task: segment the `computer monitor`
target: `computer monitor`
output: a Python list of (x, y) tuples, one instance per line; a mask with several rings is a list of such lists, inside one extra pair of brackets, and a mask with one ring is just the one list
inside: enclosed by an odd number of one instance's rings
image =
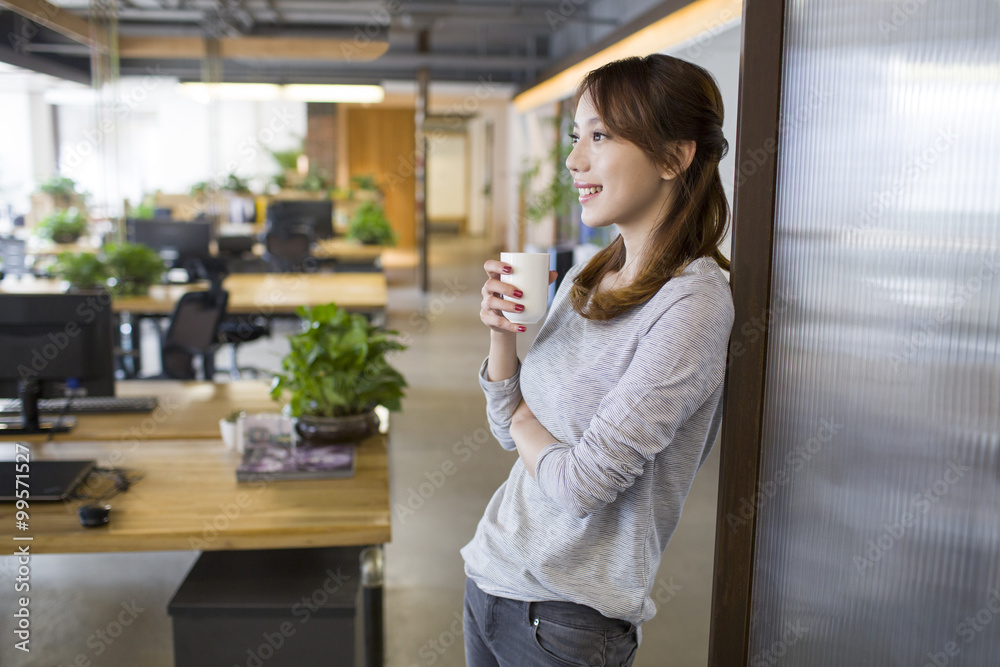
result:
[(280, 200), (270, 204), (268, 208), (267, 220), (269, 230), (287, 230), (305, 227), (309, 228), (314, 239), (332, 238), (334, 234), (332, 221), (333, 217), (333, 200)]
[[(39, 428), (36, 402), (38, 398), (51, 398), (69, 395), (113, 396), (115, 392), (113, 342), (114, 319), (110, 295), (104, 290), (62, 294), (0, 294), (0, 398), (22, 398), (22, 418), (32, 422), (32, 427), (20, 432), (38, 432)], [(17, 432), (8, 426), (0, 431), (0, 436)]]
[(144, 244), (154, 249), (166, 263), (168, 268), (188, 268), (196, 260), (201, 260), (210, 257), (211, 223), (207, 221), (183, 221), (159, 219), (154, 220), (140, 219), (126, 219), (126, 234), (128, 242)]

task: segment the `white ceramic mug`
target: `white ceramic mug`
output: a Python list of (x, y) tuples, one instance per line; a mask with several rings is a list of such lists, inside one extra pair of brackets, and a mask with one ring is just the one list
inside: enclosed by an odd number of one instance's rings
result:
[(509, 274), (501, 274), (501, 281), (514, 285), (524, 294), (520, 299), (504, 295), (504, 299), (524, 305), (525, 309), (521, 312), (501, 311), (510, 322), (521, 324), (533, 324), (543, 319), (546, 313), (548, 301), (550, 255), (546, 253), (518, 253), (506, 252), (501, 254), (501, 261), (511, 266), (513, 271)]

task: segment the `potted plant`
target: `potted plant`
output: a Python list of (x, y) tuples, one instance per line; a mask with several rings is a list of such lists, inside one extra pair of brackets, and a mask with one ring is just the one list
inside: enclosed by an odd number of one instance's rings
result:
[(389, 221), (384, 214), (383, 208), (377, 203), (373, 201), (365, 201), (358, 206), (349, 222), (347, 235), (349, 239), (357, 240), (364, 244), (383, 245), (394, 245), (396, 240), (396, 234)]
[(58, 176), (54, 176), (40, 185), (39, 190), (44, 193), (49, 195), (57, 206), (64, 208), (70, 207), (74, 202), (74, 198), (80, 197), (82, 194), (77, 192), (75, 182), (70, 178)]
[(87, 218), (82, 212), (75, 208), (69, 208), (55, 211), (44, 218), (36, 227), (36, 233), (39, 237), (49, 239), (58, 244), (74, 243), (86, 232), (88, 224)]
[(404, 377), (385, 360), (388, 353), (405, 349), (405, 345), (393, 339), (397, 332), (380, 329), (368, 322), (364, 316), (350, 313), (332, 303), (310, 308), (301, 306), (297, 311), (304, 324), (304, 330), (290, 338), (290, 350), (282, 362), (282, 373), (275, 375), (270, 393), (273, 400), (280, 400), (286, 392), (289, 396), (287, 409), (296, 420), (296, 431), (306, 442), (340, 442), (359, 441), (375, 433), (379, 427), (374, 408), (379, 404), (391, 411), (399, 411), (406, 385)]
[(108, 269), (104, 262), (94, 253), (82, 252), (78, 253), (64, 252), (59, 254), (55, 263), (50, 267), (50, 271), (54, 277), (68, 281), (70, 290), (80, 290), (103, 289), (107, 288)]
[(219, 422), (221, 437), (227, 449), (234, 449), (241, 453), (243, 450), (239, 429), (239, 419), (245, 415), (245, 411), (238, 409), (228, 414)]
[(112, 290), (115, 294), (126, 296), (139, 296), (147, 294), (150, 286), (160, 280), (165, 269), (164, 262), (152, 248), (141, 244), (121, 243), (107, 246), (106, 251), (106, 262), (114, 282)]

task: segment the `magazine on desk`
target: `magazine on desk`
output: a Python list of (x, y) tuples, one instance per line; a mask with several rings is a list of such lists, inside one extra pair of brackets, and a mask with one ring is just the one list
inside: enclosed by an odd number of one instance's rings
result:
[(327, 479), (353, 477), (355, 469), (355, 448), (353, 444), (342, 445), (302, 446), (294, 431), (294, 419), (276, 414), (260, 414), (241, 417), (240, 422), (244, 443), (244, 456), (237, 468), (237, 481)]

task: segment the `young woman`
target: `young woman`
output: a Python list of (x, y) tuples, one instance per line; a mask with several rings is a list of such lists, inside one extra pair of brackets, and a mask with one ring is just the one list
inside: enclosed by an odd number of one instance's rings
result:
[(566, 163), (580, 192), (583, 223), (594, 228), (616, 224), (620, 236), (585, 265), (570, 269), (523, 364), (517, 360), (515, 338), (525, 328), (509, 322), (501, 312), (515, 310), (515, 286), (498, 279), (512, 268), (498, 261), (488, 261), (480, 317), (491, 330), (490, 355), (479, 371), (492, 432), (503, 447), (520, 455), (508, 478), (492, 498), (471, 542), (462, 549), (467, 577), (464, 625), (468, 666), (631, 665), (639, 641), (638, 627), (657, 612), (650, 595), (663, 551), (676, 526), (694, 476), (706, 458), (719, 429), (727, 344), (733, 322), (733, 303), (723, 270), (730, 266), (716, 248), (725, 235), (729, 213), (717, 166), (728, 147), (722, 133), (723, 103), (713, 77), (702, 68), (665, 55), (615, 61), (588, 74), (581, 85), (572, 136), (574, 147)]

